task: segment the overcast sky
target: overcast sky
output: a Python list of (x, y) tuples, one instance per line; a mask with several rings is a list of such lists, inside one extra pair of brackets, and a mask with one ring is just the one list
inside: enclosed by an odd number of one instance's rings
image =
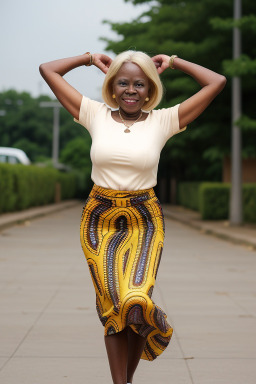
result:
[[(38, 68), (41, 63), (61, 58), (78, 55), (87, 51), (104, 53), (105, 43), (98, 39), (103, 36), (116, 39), (117, 35), (113, 33), (108, 25), (102, 23), (102, 20), (107, 19), (113, 21), (130, 21), (146, 10), (149, 6), (134, 6), (130, 3), (126, 3), (122, 0), (9, 0), (0, 0), (0, 48), (0, 92), (12, 88), (18, 91), (28, 91), (34, 96), (41, 94), (54, 95), (40, 76)], [(101, 99), (100, 91), (104, 76), (96, 67), (82, 67), (72, 71), (66, 78), (70, 83), (82, 93), (94, 99)], [(113, 53), (106, 53), (113, 58)]]

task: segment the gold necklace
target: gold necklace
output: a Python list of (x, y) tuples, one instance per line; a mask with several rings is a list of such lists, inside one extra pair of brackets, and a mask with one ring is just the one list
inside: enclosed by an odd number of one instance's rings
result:
[(142, 110), (140, 114), (140, 115), (131, 125), (127, 125), (121, 114), (120, 109), (119, 107), (119, 115), (122, 122), (126, 127), (127, 128), (123, 131), (126, 133), (130, 133), (131, 132), (129, 128), (137, 122), (142, 116)]

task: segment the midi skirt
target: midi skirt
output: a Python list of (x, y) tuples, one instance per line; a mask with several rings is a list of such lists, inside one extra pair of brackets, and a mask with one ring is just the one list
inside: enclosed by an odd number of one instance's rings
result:
[(80, 232), (81, 245), (87, 260), (96, 295), (96, 307), (99, 318), (105, 329), (105, 336), (114, 334), (121, 331), (126, 327), (131, 327), (134, 332), (147, 339), (141, 359), (152, 361), (163, 352), (168, 345), (174, 329), (168, 324), (166, 315), (162, 309), (156, 305), (151, 298), (162, 254), (164, 238), (164, 222), (162, 210), (153, 188), (135, 191), (121, 191), (104, 188), (94, 185), (85, 204), (82, 214)]

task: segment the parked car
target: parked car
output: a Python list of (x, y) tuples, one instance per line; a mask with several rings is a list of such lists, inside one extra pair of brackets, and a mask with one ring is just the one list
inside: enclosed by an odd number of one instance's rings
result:
[(8, 147), (0, 147), (0, 163), (21, 164), (28, 165), (32, 164), (31, 163), (29, 159), (24, 151), (20, 149)]

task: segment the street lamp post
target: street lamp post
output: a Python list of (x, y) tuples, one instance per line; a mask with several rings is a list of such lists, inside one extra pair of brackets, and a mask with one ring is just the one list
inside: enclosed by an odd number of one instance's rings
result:
[[(241, 82), (240, 77), (236, 76), (232, 78), (232, 138), (231, 149), (232, 153), (231, 176), (231, 189), (230, 212), (230, 225), (238, 225), (242, 223), (242, 175), (241, 152), (241, 129), (234, 123), (241, 117)], [(233, 59), (239, 58), (241, 54), (241, 33), (239, 28), (235, 27), (233, 29)], [(234, 0), (234, 20), (237, 20), (241, 18), (241, 0)]]
[(53, 118), (53, 132), (52, 151), (52, 157), (53, 165), (56, 169), (58, 167), (59, 151), (59, 111), (62, 106), (58, 101), (54, 101), (50, 102), (40, 102), (40, 107), (53, 108), (54, 115)]

